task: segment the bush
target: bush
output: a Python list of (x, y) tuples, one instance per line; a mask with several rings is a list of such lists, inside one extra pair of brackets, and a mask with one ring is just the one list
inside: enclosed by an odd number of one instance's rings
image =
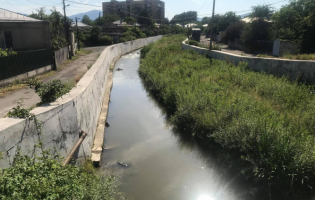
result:
[(264, 73), (259, 73), (247, 70), (247, 63), (241, 63), (237, 66), (227, 62), (216, 60), (210, 66), (209, 59), (192, 51), (182, 50), (180, 45), (185, 37), (178, 36), (165, 37), (154, 44), (141, 62), (139, 72), (147, 88), (157, 96), (167, 108), (172, 122), (189, 137), (207, 147), (218, 157), (223, 166), (233, 167), (233, 171), (241, 172), (244, 178), (250, 179), (256, 188), (262, 188), (260, 199), (289, 199), (293, 198), (310, 199), (311, 190), (315, 185), (315, 123), (314, 119), (315, 113), (315, 96), (313, 88), (290, 81), (287, 77), (280, 78)]
[(240, 22), (236, 22), (229, 25), (225, 31), (223, 35), (222, 40), (223, 41), (226, 43), (229, 43), (227, 42), (231, 41), (236, 38), (240, 38), (244, 27), (246, 23), (241, 21)]
[(200, 46), (199, 42), (198, 42), (194, 40), (189, 40), (185, 42), (187, 44), (196, 46)]
[(255, 20), (251, 23), (245, 25), (241, 35), (241, 41), (249, 50), (254, 51), (255, 49), (254, 41), (259, 40), (269, 41), (271, 38), (271, 32), (270, 27), (271, 25), (267, 22), (266, 22), (262, 19), (257, 19), (259, 20)]
[(45, 84), (38, 81), (39, 80), (34, 79), (33, 81), (29, 83), (30, 87), (35, 90), (35, 92), (39, 95), (41, 99), (41, 103), (49, 103), (53, 102), (63, 95), (68, 93), (71, 89), (74, 86), (72, 85), (68, 85), (63, 83), (59, 80), (54, 80), (51, 82)]
[(103, 36), (100, 42), (103, 44), (101, 45), (112, 45), (113, 44), (113, 40), (111, 36), (106, 35), (104, 36)]
[(30, 110), (33, 108), (27, 109), (22, 108), (22, 104), (20, 103), (19, 102), (18, 106), (13, 108), (13, 111), (9, 111), (7, 115), (8, 117), (15, 118), (19, 118), (23, 119), (30, 118), (31, 116)]
[(4, 57), (13, 55), (17, 55), (18, 54), (14, 51), (7, 49), (1, 49), (0, 47), (0, 57)]
[(83, 167), (79, 167), (74, 165), (62, 166), (60, 160), (61, 158), (57, 156), (53, 157), (49, 156), (47, 152), (43, 152), (43, 157), (37, 159), (23, 156), (18, 153), (11, 168), (0, 170), (0, 199), (45, 199), (56, 200), (61, 199), (92, 200), (101, 200), (106, 199), (110, 200), (117, 199), (125, 199), (123, 195), (118, 191), (116, 178), (112, 175), (106, 177), (97, 175), (92, 166), (88, 163)]

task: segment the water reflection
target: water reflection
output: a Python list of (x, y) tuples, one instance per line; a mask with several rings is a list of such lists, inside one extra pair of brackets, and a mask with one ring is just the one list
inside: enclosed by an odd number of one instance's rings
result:
[[(123, 71), (115, 71), (114, 76), (114, 85), (111, 96), (112, 102), (109, 107), (108, 122), (111, 126), (106, 129), (105, 138), (105, 149), (103, 153), (102, 166), (101, 170), (109, 172), (115, 172), (120, 178), (122, 192), (125, 192), (128, 198), (143, 200), (204, 200), (235, 200), (242, 199), (249, 194), (250, 188), (245, 184), (239, 181), (239, 174), (230, 172), (217, 161), (218, 156), (207, 148), (204, 148), (186, 134), (178, 130), (170, 123), (168, 115), (162, 105), (153, 98), (151, 94), (146, 91), (137, 72), (139, 65), (139, 50), (127, 56), (122, 57), (116, 64), (116, 68), (120, 67)], [(116, 163), (125, 163), (129, 166), (127, 168)]]
[(198, 200), (215, 200), (215, 199), (208, 195), (201, 195), (201, 196), (196, 199)]

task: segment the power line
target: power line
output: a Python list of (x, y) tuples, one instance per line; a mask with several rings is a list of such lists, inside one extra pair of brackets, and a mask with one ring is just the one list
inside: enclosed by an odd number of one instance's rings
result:
[(204, 5), (207, 0), (205, 0), (202, 5), (198, 12), (200, 12), (202, 9)]
[(56, 6), (54, 5), (45, 5), (34, 2), (30, 0), (25, 0), (35, 4), (42, 6)]
[(88, 4), (81, 3), (69, 0), (65, 0), (65, 1), (77, 4), (89, 6), (98, 7), (103, 7), (101, 6), (100, 6)]
[(20, 12), (21, 12), (21, 11), (10, 3), (6, 0), (5, 0), (7, 3)]

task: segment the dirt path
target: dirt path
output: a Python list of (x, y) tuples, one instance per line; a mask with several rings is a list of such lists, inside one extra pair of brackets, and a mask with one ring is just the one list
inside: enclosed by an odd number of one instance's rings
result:
[[(88, 66), (96, 61), (100, 53), (104, 50), (104, 46), (99, 47), (93, 47), (85, 48), (85, 50), (89, 50), (93, 51), (93, 52), (85, 56), (80, 57), (58, 71), (53, 75), (45, 79), (43, 82), (47, 82), (51, 81), (55, 79), (59, 79), (62, 81), (66, 81), (70, 79), (74, 79), (78, 75), (82, 75), (88, 70)], [(17, 106), (18, 102), (21, 102), (21, 99), (23, 99), (23, 108), (29, 108), (35, 105), (40, 102), (40, 98), (33, 90), (29, 88), (25, 88), (14, 92), (0, 99), (0, 117), (4, 117), (13, 108)]]
[[(221, 51), (233, 54), (244, 56), (256, 57), (257, 54), (246, 53), (246, 52), (239, 50), (232, 49), (228, 48), (228, 45), (224, 45), (220, 44), (221, 48), (222, 48)], [(206, 38), (205, 36), (201, 36), (200, 43), (204, 43), (202, 44), (209, 46), (210, 44), (210, 38)]]

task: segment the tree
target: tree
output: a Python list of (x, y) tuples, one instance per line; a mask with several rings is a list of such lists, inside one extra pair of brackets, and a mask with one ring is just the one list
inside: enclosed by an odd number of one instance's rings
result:
[(93, 26), (93, 22), (88, 15), (84, 15), (81, 21), (83, 23), (91, 26), (92, 24)]
[(201, 21), (201, 23), (202, 25), (207, 24), (209, 24), (211, 21), (211, 17), (203, 17)]
[(176, 23), (182, 24), (186, 24), (194, 22), (192, 21), (197, 21), (197, 12), (195, 11), (187, 11), (189, 12), (185, 12), (174, 16), (172, 20), (169, 22), (172, 24), (178, 24)]
[(131, 17), (127, 17), (123, 20), (128, 24), (131, 25), (134, 25), (135, 24), (137, 20), (135, 18)]
[(108, 13), (104, 15), (103, 18), (103, 23), (113, 22), (119, 20), (120, 18), (121, 17), (115, 14), (112, 14)]
[(230, 41), (231, 41), (236, 38), (240, 38), (243, 30), (246, 24), (244, 23), (246, 22), (238, 21), (240, 22), (236, 22), (229, 25), (226, 29), (223, 35), (222, 40), (223, 41), (227, 43)]
[(252, 8), (252, 13), (248, 16), (251, 18), (255, 18), (267, 20), (270, 20), (273, 13), (273, 8), (269, 5), (268, 5), (264, 4), (266, 5), (262, 5), (254, 6)]
[(273, 14), (272, 19), (274, 23), (272, 31), (273, 30), (275, 34), (275, 38), (291, 40), (301, 44), (301, 53), (315, 53), (315, 17), (314, 13), (315, 7), (315, 0), (298, 0), (296, 1), (292, 1), (287, 5), (283, 7), (277, 12)]
[(241, 41), (246, 45), (246, 47), (253, 51), (255, 48), (255, 41), (257, 40), (261, 40), (268, 41), (272, 39), (271, 23), (268, 21), (271, 17), (273, 12), (272, 6), (271, 8), (270, 5), (260, 5), (252, 7), (252, 14), (248, 17), (252, 18), (252, 22), (245, 25), (244, 29), (243, 29), (241, 37)]
[(46, 10), (45, 7), (40, 7), (37, 11), (36, 9), (37, 13), (33, 13), (30, 15), (28, 16), (30, 17), (41, 20), (46, 20), (48, 19), (48, 15), (45, 14)]

